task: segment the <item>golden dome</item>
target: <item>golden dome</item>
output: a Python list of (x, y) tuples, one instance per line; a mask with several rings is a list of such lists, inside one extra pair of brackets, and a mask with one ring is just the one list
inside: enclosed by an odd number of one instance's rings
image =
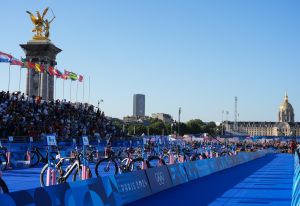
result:
[(292, 106), (288, 101), (288, 96), (286, 92), (285, 98), (283, 102), (280, 106), (279, 108), (280, 112), (290, 111), (291, 112), (293, 111), (293, 107)]

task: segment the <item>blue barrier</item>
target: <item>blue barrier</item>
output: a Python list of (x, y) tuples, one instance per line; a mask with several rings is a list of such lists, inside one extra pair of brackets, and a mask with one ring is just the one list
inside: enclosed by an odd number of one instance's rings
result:
[(130, 173), (125, 173), (121, 175), (120, 175), (115, 176), (119, 191), (120, 195), (121, 193), (122, 199), (124, 204), (126, 204), (145, 197), (151, 195), (151, 190), (146, 173), (144, 170), (140, 170), (142, 171), (137, 171)]
[(174, 186), (188, 182), (188, 178), (184, 168), (184, 165), (182, 164), (175, 164), (171, 165), (168, 165), (168, 168), (173, 185)]
[(173, 186), (172, 182), (167, 166), (163, 166), (147, 169), (146, 172), (150, 185), (152, 193), (153, 194), (164, 190), (169, 188)]
[(113, 176), (108, 177), (95, 178), (84, 181), (81, 181), (69, 183), (65, 183), (53, 186), (9, 193), (9, 194), (0, 195), (0, 205), (6, 206), (15, 205), (30, 205), (43, 206), (70, 205), (74, 206), (89, 205), (110, 205), (117, 206), (122, 204), (121, 197), (117, 189), (116, 181)]
[(200, 175), (198, 169), (196, 165), (196, 161), (192, 161), (194, 162), (187, 162), (183, 163), (184, 165), (185, 170), (189, 181), (195, 180), (196, 179), (200, 177)]
[[(177, 164), (152, 168), (145, 171), (140, 171), (113, 176), (108, 176), (90, 179), (85, 181), (71, 182), (43, 188), (39, 188), (0, 195), (0, 205), (6, 206), (15, 205), (41, 205), (46, 206), (67, 205), (109, 205), (116, 206), (126, 204), (156, 193), (161, 191), (187, 182), (237, 165), (263, 156), (268, 152), (260, 151), (251, 153), (240, 153), (236, 156), (221, 157)], [(299, 190), (300, 170), (299, 161), (296, 156), (295, 161), (296, 171), (294, 179), (293, 198), (294, 205), (299, 205), (300, 189)]]

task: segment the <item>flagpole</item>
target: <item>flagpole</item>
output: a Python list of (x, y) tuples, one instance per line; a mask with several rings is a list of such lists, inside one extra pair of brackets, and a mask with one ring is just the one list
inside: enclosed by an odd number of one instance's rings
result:
[(83, 81), (83, 90), (82, 103), (84, 103), (84, 96), (85, 92), (84, 87), (84, 82), (86, 81)]
[(72, 80), (70, 78), (70, 103), (71, 101), (71, 92)]
[(63, 78), (63, 101), (65, 99), (64, 96), (64, 84), (65, 80)]
[(28, 92), (27, 94), (30, 98), (32, 96), (31, 93), (30, 88), (31, 90), (31, 83), (30, 85), (31, 82), (30, 78), (31, 80), (31, 73), (29, 68), (27, 68), (28, 76), (28, 83), (29, 85), (27, 85), (28, 87), (27, 93)]
[(46, 66), (46, 74), (47, 84), (46, 91), (47, 89), (46, 97), (48, 103), (49, 100), (49, 80), (48, 75), (49, 77), (47, 70), (48, 72), (48, 63)]
[(89, 85), (88, 98), (88, 105), (90, 101), (90, 75), (89, 78)]
[(55, 88), (54, 95), (54, 100), (56, 100), (56, 90), (57, 80), (57, 76), (55, 76), (55, 85), (54, 90)]
[(39, 85), (38, 96), (41, 97), (42, 90), (41, 92), (42, 89), (41, 88), (42, 84), (41, 86), (42, 83), (41, 78), (41, 74), (39, 71)]
[(20, 66), (19, 80), (19, 91), (21, 92), (20, 88), (21, 82), (21, 71), (22, 67)]
[(19, 77), (19, 91), (21, 92), (20, 88), (21, 80), (21, 68), (20, 66)]
[(77, 96), (78, 98), (78, 81), (77, 79), (76, 92), (76, 103), (78, 101)]
[(8, 85), (8, 92), (10, 89), (10, 74), (11, 76), (10, 71), (11, 64), (9, 62), (9, 67), (8, 68), (9, 72)]

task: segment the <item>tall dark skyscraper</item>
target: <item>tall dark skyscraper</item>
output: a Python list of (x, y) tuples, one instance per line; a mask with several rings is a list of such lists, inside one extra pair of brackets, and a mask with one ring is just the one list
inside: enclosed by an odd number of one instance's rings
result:
[(133, 116), (145, 116), (145, 95), (143, 94), (134, 94), (133, 99)]

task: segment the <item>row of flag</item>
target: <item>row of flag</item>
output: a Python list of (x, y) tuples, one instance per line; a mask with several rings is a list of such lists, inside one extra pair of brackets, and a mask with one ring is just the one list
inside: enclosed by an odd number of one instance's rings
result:
[(42, 65), (37, 63), (33, 63), (24, 59), (21, 60), (21, 61), (9, 54), (8, 54), (1, 52), (0, 53), (0, 63), (10, 63), (10, 65), (15, 65), (35, 70), (37, 72), (42, 73), (47, 72), (49, 75), (66, 80), (69, 79), (73, 81), (76, 81), (83, 82), (83, 76), (81, 75), (76, 74), (76, 73), (65, 70), (64, 69), (64, 73), (63, 73), (57, 69), (50, 66), (46, 67)]

